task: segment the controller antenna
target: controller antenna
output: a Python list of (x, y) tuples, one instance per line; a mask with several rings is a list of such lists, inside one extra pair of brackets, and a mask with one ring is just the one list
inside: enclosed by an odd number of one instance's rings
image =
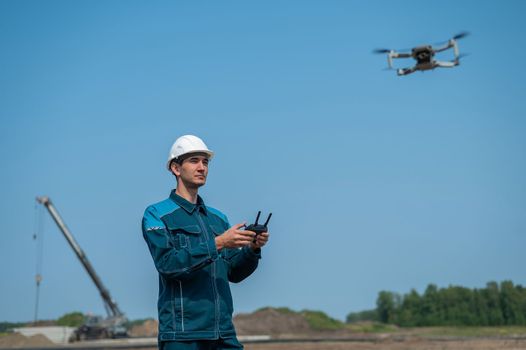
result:
[[(264, 226), (268, 226), (267, 225), (272, 215), (272, 213), (270, 213), (265, 223), (264, 222)], [(256, 222), (257, 224), (257, 219)]]

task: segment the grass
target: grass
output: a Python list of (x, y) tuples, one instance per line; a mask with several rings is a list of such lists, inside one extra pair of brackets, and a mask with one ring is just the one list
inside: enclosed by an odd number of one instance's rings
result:
[(423, 336), (441, 336), (464, 337), (499, 337), (522, 336), (526, 336), (526, 326), (495, 326), (491, 327), (435, 327), (411, 328), (410, 331), (413, 334)]
[(274, 310), (282, 314), (287, 315), (299, 315), (303, 317), (307, 322), (312, 329), (317, 330), (336, 330), (343, 329), (347, 326), (343, 322), (332, 318), (323, 312), (314, 310), (303, 310), (298, 312), (291, 309), (287, 307), (264, 307), (256, 310), (256, 312), (268, 310)]
[(299, 313), (306, 319), (306, 320), (312, 329), (319, 330), (337, 330), (345, 328), (345, 324), (338, 320), (332, 318), (323, 312), (320, 311), (304, 310)]
[(471, 327), (463, 326), (418, 327), (404, 328), (393, 325), (369, 321), (365, 321), (347, 324), (345, 328), (352, 332), (361, 333), (387, 333), (405, 335), (410, 335), (422, 337), (471, 337), (475, 338), (480, 337), (508, 337), (517, 336), (526, 337), (526, 326), (495, 326), (489, 327), (475, 326)]
[(295, 314), (297, 313), (293, 310), (287, 307), (274, 307), (266, 306), (268, 307), (263, 307), (254, 311), (256, 312), (268, 310), (275, 310), (283, 314)]
[(363, 322), (358, 322), (347, 324), (345, 328), (353, 332), (360, 333), (396, 333), (399, 329), (397, 326), (393, 325), (369, 321), (361, 321)]

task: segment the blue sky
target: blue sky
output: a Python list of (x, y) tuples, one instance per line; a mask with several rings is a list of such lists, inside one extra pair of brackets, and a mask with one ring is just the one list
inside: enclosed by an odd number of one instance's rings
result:
[[(37, 246), (33, 238), (36, 195), (49, 195), (120, 307), (131, 319), (156, 316), (157, 276), (139, 228), (144, 207), (165, 198), (175, 182), (164, 166), (170, 145), (180, 134), (198, 134), (217, 155), (211, 164), (208, 184), (200, 191), (207, 204), (225, 211), (232, 223), (253, 220), (258, 210), (272, 211), (271, 238), (257, 272), (242, 284), (232, 286), (237, 312), (248, 312), (264, 306), (318, 309), (343, 320), (348, 312), (373, 308), (379, 290), (407, 293), (412, 287), (422, 292), (428, 284), (482, 287), (492, 280), (525, 284), (526, 208), (526, 97), (524, 1), (444, 1), (439, 3), (375, 1), (202, 2), (164, 1), (1, 1), (0, 6), (0, 142), (1, 170), (0, 321), (27, 321), (34, 317)], [(39, 318), (54, 318), (75, 310), (103, 314), (103, 306), (97, 291), (50, 217), (44, 214), (42, 281)], [(399, 77), (385, 69), (386, 57), (370, 54), (376, 47), (403, 48), (442, 41), (465, 29), (473, 34), (459, 43), (462, 52), (470, 52), (459, 67)]]

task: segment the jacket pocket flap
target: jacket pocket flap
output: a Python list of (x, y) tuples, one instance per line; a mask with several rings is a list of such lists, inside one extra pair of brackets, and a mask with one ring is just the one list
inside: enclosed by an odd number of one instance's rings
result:
[(180, 233), (178, 232), (185, 233), (193, 234), (197, 235), (201, 233), (201, 229), (199, 225), (174, 225), (168, 227), (171, 232), (176, 233)]

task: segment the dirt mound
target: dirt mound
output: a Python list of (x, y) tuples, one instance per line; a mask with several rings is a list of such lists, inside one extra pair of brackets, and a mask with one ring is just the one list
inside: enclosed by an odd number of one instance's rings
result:
[(57, 326), (57, 324), (56, 320), (40, 320), (35, 323), (36, 322), (30, 322), (25, 326), (28, 327), (42, 327), (53, 326)]
[(267, 308), (248, 314), (239, 314), (234, 317), (234, 322), (237, 334), (242, 335), (264, 335), (295, 334), (305, 334), (311, 332), (311, 329), (305, 318), (298, 314), (292, 313), (282, 312), (272, 308)]
[(133, 337), (157, 337), (158, 333), (158, 324), (157, 320), (147, 320), (141, 324), (139, 325), (133, 326), (129, 332), (130, 336)]
[(13, 333), (5, 336), (0, 337), (0, 348), (10, 348), (33, 347), (43, 347), (56, 345), (45, 336), (40, 334), (35, 335), (30, 337), (26, 337), (18, 333)]

